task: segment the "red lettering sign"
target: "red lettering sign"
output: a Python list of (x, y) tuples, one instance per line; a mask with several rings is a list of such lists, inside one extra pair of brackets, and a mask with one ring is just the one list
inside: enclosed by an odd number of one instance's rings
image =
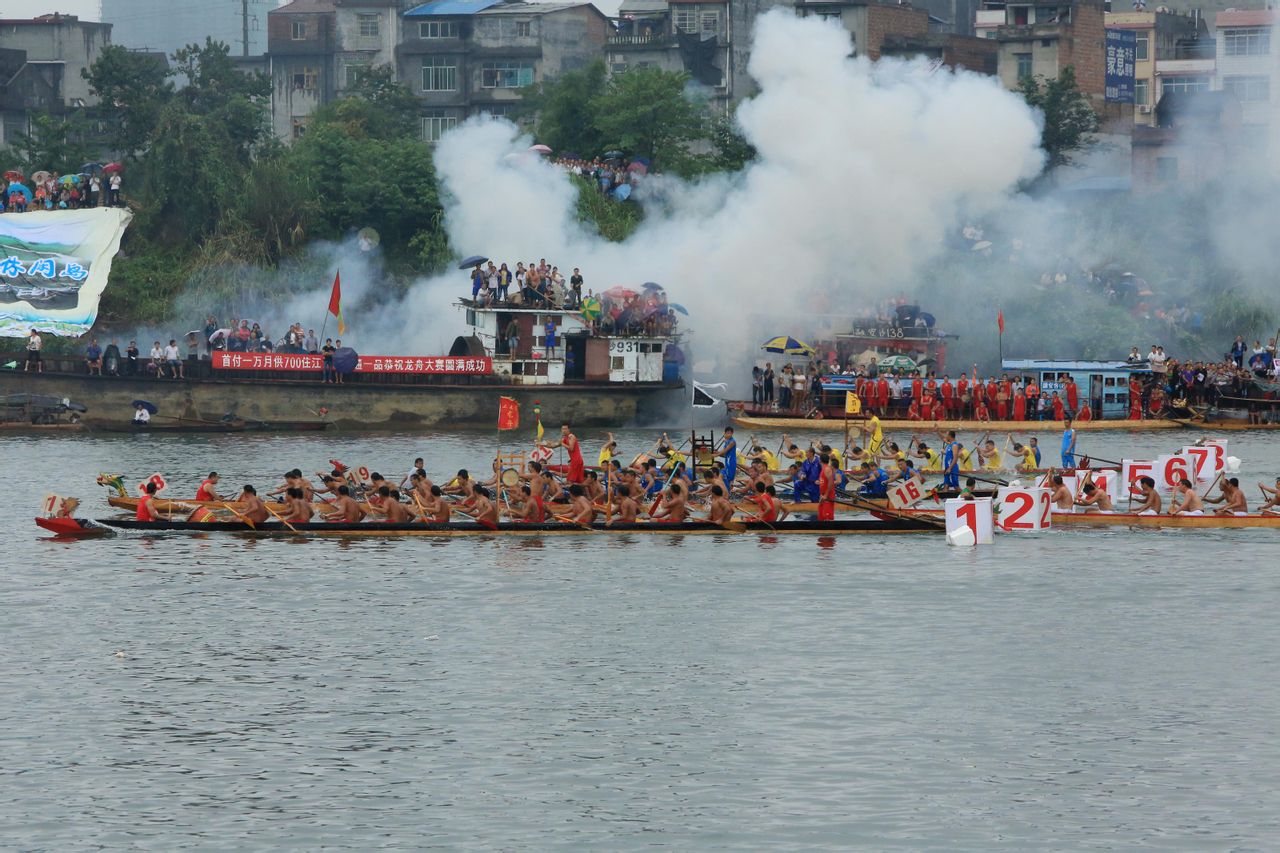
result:
[[(392, 356), (360, 356), (354, 373), (373, 374), (447, 374), (486, 375), (492, 373), (492, 360), (487, 357), (414, 357)], [(315, 354), (258, 353), (219, 351), (212, 354), (212, 367), (218, 370), (283, 371), (322, 373), (324, 357)]]

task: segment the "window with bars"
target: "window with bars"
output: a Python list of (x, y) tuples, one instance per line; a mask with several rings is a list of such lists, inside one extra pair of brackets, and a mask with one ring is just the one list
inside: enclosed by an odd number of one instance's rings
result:
[(502, 88), (518, 88), (532, 84), (534, 80), (534, 71), (532, 62), (518, 61), (495, 61), (482, 63), (482, 87), (487, 89)]
[(531, 37), (531, 21), (525, 21), (517, 21), (515, 26), (516, 28), (516, 37)]
[(1204, 76), (1176, 76), (1164, 78), (1161, 88), (1162, 93), (1174, 93), (1179, 94), (1209, 91), (1209, 78)]
[(318, 73), (315, 69), (307, 67), (293, 73), (292, 77), (293, 83), (294, 90), (315, 91), (318, 87)]
[(450, 21), (419, 22), (419, 39), (435, 39), (456, 38), (458, 34), (458, 26), (456, 22)]
[(375, 14), (357, 14), (357, 29), (359, 37), (376, 37), (380, 35), (380, 23), (379, 16)]
[(1226, 55), (1231, 56), (1256, 55), (1265, 55), (1270, 53), (1270, 27), (1254, 27), (1252, 28), (1233, 28), (1224, 30), (1224, 50)]
[(1224, 78), (1224, 88), (1233, 94), (1241, 102), (1266, 102), (1270, 101), (1269, 77), (1260, 75), (1258, 76), (1237, 76)]
[(691, 33), (697, 32), (699, 24), (697, 7), (685, 6), (679, 6), (673, 10), (673, 25), (676, 30), (680, 32)]
[(434, 142), (439, 140), (444, 133), (457, 125), (457, 118), (442, 110), (428, 110), (420, 119), (421, 138), (427, 142)]
[(445, 56), (429, 56), (423, 58), (422, 77), (422, 91), (456, 91), (456, 62), (454, 58)]

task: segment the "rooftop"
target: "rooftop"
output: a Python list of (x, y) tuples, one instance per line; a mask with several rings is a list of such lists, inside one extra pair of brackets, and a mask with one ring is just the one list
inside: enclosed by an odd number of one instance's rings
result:
[(284, 14), (323, 13), (336, 11), (335, 0), (292, 0), (292, 2), (278, 8), (269, 11), (270, 15)]
[(1274, 10), (1229, 10), (1217, 13), (1215, 23), (1216, 28), (1231, 27), (1262, 26), (1270, 26), (1274, 21)]

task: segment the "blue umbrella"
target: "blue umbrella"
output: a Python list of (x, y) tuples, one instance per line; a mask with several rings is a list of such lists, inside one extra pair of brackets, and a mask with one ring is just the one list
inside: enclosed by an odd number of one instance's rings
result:
[(663, 290), (662, 286), (654, 282), (645, 282), (642, 287), (646, 290)]
[(80, 173), (92, 175), (100, 172), (103, 168), (103, 164), (94, 162), (90, 162), (81, 165), (79, 169)]
[(157, 406), (150, 402), (143, 400), (134, 400), (131, 404), (134, 409), (140, 406), (153, 415), (158, 412)]
[(344, 375), (352, 373), (356, 369), (358, 362), (358, 354), (353, 348), (347, 347), (343, 347), (337, 349), (334, 353), (333, 359), (334, 369), (339, 373)]
[(614, 189), (613, 194), (618, 200), (627, 200), (632, 193), (632, 188), (630, 184), (623, 183)]
[(458, 269), (464, 269), (471, 268), (477, 265), (488, 261), (489, 260), (487, 256), (473, 255), (461, 261), (458, 266)]
[(25, 196), (28, 203), (32, 200), (32, 194), (29, 188), (22, 184), (17, 182), (11, 182), (8, 186), (7, 192), (10, 193), (18, 192)]
[(685, 316), (689, 316), (689, 312), (683, 305), (676, 303), (669, 303), (670, 308)]

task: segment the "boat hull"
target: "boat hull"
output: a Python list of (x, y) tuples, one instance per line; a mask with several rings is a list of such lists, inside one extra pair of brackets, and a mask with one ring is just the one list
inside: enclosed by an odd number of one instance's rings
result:
[(299, 415), (311, 415), (344, 431), (380, 431), (469, 426), (492, 428), (500, 396), (515, 398), (526, 413), (540, 403), (545, 423), (571, 422), (575, 427), (614, 427), (634, 421), (641, 404), (646, 412), (659, 410), (666, 403), (688, 409), (687, 397), (677, 385), (608, 383), (560, 385), (507, 385), (495, 382), (427, 385), (357, 382), (334, 385), (318, 381), (230, 379), (165, 380), (131, 377), (103, 377), (50, 372), (48, 365), (44, 374), (0, 371), (0, 394), (33, 393), (72, 398), (90, 407), (82, 421), (92, 428), (121, 428), (132, 433), (133, 400), (144, 399), (156, 404), (161, 414), (192, 420), (217, 422), (229, 412), (247, 421), (295, 422)]
[[(1005, 432), (1016, 433), (1061, 432), (1064, 424), (1053, 421), (996, 421), (950, 420), (928, 422), (905, 420), (880, 420), (883, 431), (927, 432), (934, 430), (950, 430), (976, 432)], [(763, 417), (736, 415), (732, 418), (736, 425), (753, 429), (789, 432), (799, 430), (820, 430), (830, 432), (840, 432), (847, 421), (837, 418)], [(1120, 431), (1125, 432), (1178, 429), (1188, 425), (1180, 421), (1161, 419), (1142, 420), (1105, 420), (1075, 421), (1072, 427), (1079, 431)], [(850, 419), (847, 423), (851, 430), (856, 431), (867, 422), (861, 419)]]
[[(310, 522), (288, 525), (282, 522), (269, 522), (253, 526), (243, 522), (140, 521), (129, 519), (36, 519), (36, 524), (60, 536), (91, 536), (109, 532), (166, 533), (231, 533), (257, 536), (376, 537), (426, 536), (431, 537), (644, 534), (684, 535), (723, 534), (737, 531), (704, 521), (679, 524), (650, 523), (577, 525), (560, 523), (535, 524), (503, 523), (493, 530), (472, 522), (438, 524), (408, 523), (404, 524), (368, 523), (355, 524)], [(742, 522), (743, 532), (769, 535), (782, 534), (829, 535), (926, 533), (938, 533), (940, 529), (935, 520), (903, 518), (886, 520), (867, 519), (785, 522), (770, 524), (762, 522)]]

